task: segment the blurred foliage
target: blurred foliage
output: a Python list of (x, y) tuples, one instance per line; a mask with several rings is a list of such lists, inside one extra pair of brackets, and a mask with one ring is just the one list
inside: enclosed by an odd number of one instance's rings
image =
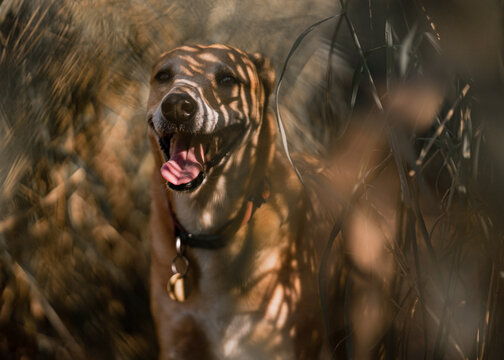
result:
[[(223, 42), (251, 51), (261, 51), (273, 59), (278, 73), (295, 38), (309, 25), (332, 14), (336, 18), (315, 30), (298, 48), (288, 68), (280, 96), (281, 109), (292, 149), (323, 155), (337, 149), (350, 122), (364, 118), (411, 121), (405, 124), (394, 124), (391, 143), (396, 161), (403, 170), (400, 233), (395, 254), (400, 268), (394, 295), (395, 324), (377, 347), (380, 355), (407, 359), (411, 312), (430, 295), (417, 289), (433, 285), (452, 290), (455, 279), (475, 269), (468, 261), (476, 258), (477, 276), (474, 305), (479, 316), (463, 349), (467, 358), (497, 358), (504, 350), (499, 340), (504, 335), (502, 303), (504, 174), (502, 106), (502, 3), (494, 2), (408, 0), (303, 1), (285, 0), (262, 3), (253, 1), (71, 0), (2, 0), (0, 8), (0, 359), (46, 359), (90, 358), (155, 359), (157, 348), (148, 300), (150, 175), (154, 164), (147, 143), (144, 112), (151, 66), (160, 53), (183, 43)], [(443, 350), (452, 340), (452, 298), (448, 289), (436, 310), (441, 309), (431, 343), (434, 358), (461, 356)], [(421, 196), (431, 200), (442, 215), (427, 232), (420, 250), (423, 264), (417, 261), (419, 254), (412, 251), (416, 228), (424, 230), (418, 204)], [(437, 276), (433, 270), (422, 280), (420, 265), (430, 268), (449, 266)], [(443, 240), (431, 248), (428, 241), (436, 228)], [(424, 331), (412, 331), (422, 338)]]

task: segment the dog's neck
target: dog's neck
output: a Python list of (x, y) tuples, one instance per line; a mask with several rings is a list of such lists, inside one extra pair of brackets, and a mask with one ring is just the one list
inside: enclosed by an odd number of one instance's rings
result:
[(187, 232), (194, 234), (212, 234), (223, 228), (243, 207), (252, 193), (264, 179), (272, 158), (274, 146), (274, 125), (271, 117), (265, 114), (259, 130), (249, 136), (253, 137), (233, 152), (222, 166), (214, 171), (195, 193), (173, 193), (171, 197), (172, 207), (179, 222)]

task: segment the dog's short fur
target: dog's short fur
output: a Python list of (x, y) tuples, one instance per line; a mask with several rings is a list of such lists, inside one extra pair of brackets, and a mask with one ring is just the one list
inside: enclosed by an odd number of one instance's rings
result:
[[(162, 174), (155, 170), (152, 188), (152, 254), (151, 283), (152, 311), (156, 324), (162, 359), (315, 359), (322, 356), (325, 338), (316, 277), (322, 245), (328, 237), (329, 223), (323, 216), (312, 211), (300, 182), (276, 144), (273, 120), (267, 109), (268, 98), (274, 84), (274, 71), (269, 60), (257, 53), (251, 54), (223, 45), (185, 46), (163, 54), (153, 68), (147, 112), (151, 141), (158, 169), (163, 166)], [(167, 295), (166, 286), (172, 274), (170, 264), (175, 255), (174, 222), (171, 211), (188, 232), (195, 234), (215, 234), (235, 220), (247, 200), (264, 182), (270, 195), (266, 202), (256, 209), (252, 217), (234, 233), (228, 234), (227, 245), (217, 250), (191, 248), (187, 249), (190, 266), (188, 277), (194, 289), (186, 302), (175, 302)], [(173, 137), (195, 137), (203, 143), (202, 166), (220, 155), (218, 146), (230, 145), (230, 151), (211, 169), (206, 170), (202, 184), (191, 184), (189, 191), (170, 190), (166, 185), (173, 176), (165, 174)]]

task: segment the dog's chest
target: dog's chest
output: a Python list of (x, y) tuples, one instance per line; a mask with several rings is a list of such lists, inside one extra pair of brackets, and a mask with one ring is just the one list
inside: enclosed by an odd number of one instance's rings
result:
[(249, 259), (244, 257), (235, 262), (225, 260), (224, 256), (206, 260), (198, 257), (202, 262), (200, 285), (202, 305), (195, 308), (195, 314), (212, 344), (215, 344), (213, 350), (218, 358), (235, 359), (288, 359), (293, 357), (292, 334), (289, 333), (288, 322), (289, 315), (295, 310), (296, 302), (295, 297), (299, 295), (299, 281), (294, 274), (287, 279), (281, 279), (281, 264), (285, 254), (285, 247), (279, 247), (274, 250), (270, 249), (259, 252)]
[(198, 280), (198, 303), (194, 304), (192, 313), (203, 328), (218, 358), (235, 359), (285, 359), (292, 358), (292, 336), (288, 327), (289, 316), (295, 311), (300, 285), (296, 267), (285, 266), (293, 234), (290, 225), (278, 212), (272, 213), (268, 204), (258, 210), (250, 224), (241, 228), (235, 235), (226, 248), (218, 251), (206, 251), (202, 249), (193, 249), (192, 253), (197, 258), (200, 276)]

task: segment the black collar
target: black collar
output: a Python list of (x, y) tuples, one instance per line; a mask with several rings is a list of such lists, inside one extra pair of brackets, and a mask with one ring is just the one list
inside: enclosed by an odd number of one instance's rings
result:
[(258, 208), (269, 199), (270, 192), (267, 180), (263, 180), (259, 185), (256, 191), (249, 197), (236, 216), (230, 220), (215, 234), (199, 234), (197, 235), (187, 232), (178, 220), (171, 208), (171, 212), (175, 228), (175, 238), (179, 237), (183, 246), (213, 250), (221, 249), (226, 246), (232, 235), (236, 233), (242, 226), (248, 223)]

